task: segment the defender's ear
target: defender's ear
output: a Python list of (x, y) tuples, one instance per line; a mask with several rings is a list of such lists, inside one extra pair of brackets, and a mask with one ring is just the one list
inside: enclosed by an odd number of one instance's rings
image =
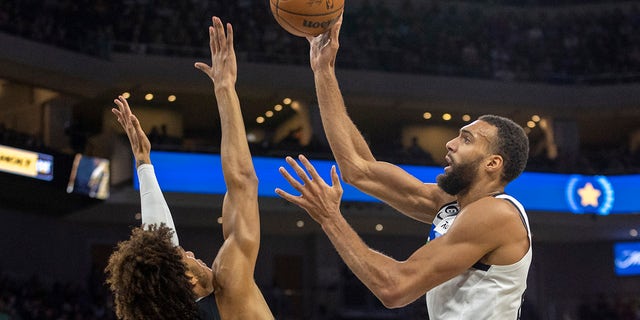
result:
[(198, 284), (198, 280), (196, 276), (190, 271), (186, 271), (186, 274), (189, 278), (189, 282), (194, 286), (196, 286)]

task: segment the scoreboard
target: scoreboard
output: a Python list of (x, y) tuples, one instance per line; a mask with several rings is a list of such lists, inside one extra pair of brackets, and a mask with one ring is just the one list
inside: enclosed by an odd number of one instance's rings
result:
[(53, 163), (54, 159), (52, 155), (25, 150), (6, 146), (0, 144), (0, 171), (8, 173), (20, 175), (42, 180), (51, 181), (53, 178)]

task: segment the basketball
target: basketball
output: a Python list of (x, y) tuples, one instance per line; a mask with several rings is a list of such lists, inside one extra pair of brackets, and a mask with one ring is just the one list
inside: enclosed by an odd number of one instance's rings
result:
[(290, 33), (297, 36), (303, 37), (320, 35), (330, 29), (333, 24), (338, 20), (343, 11), (344, 5), (344, 0), (270, 0), (270, 6), (273, 16), (280, 26)]

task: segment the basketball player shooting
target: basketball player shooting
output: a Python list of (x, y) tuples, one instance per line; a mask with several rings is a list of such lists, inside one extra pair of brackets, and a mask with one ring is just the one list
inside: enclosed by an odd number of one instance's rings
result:
[[(222, 206), (223, 234), (225, 240), (210, 268), (180, 247), (171, 214), (159, 188), (150, 159), (150, 144), (136, 116), (132, 113), (127, 101), (122, 96), (115, 100), (117, 108), (111, 109), (129, 137), (140, 180), (143, 227), (134, 229), (130, 239), (121, 243), (111, 257), (107, 266), (108, 282), (115, 296), (116, 312), (120, 319), (269, 319), (274, 318), (253, 277), (260, 241), (260, 231), (257, 195), (258, 181), (251, 159), (238, 97), (235, 88), (237, 73), (236, 57), (233, 45), (233, 30), (231, 24), (224, 26), (219, 18), (212, 17), (213, 25), (209, 27), (211, 58), (211, 66), (201, 62), (196, 63), (195, 67), (205, 73), (212, 81), (221, 121), (221, 159), (224, 179), (227, 187)], [(198, 313), (195, 305), (198, 300)]]
[(375, 159), (364, 138), (348, 115), (335, 73), (335, 61), (339, 46), (340, 19), (328, 33), (310, 39), (310, 57), (322, 122), (331, 148), (345, 182), (383, 201), (407, 216), (433, 226), (429, 242), (418, 248), (406, 261), (399, 261), (369, 248), (349, 225), (340, 212), (341, 184), (335, 169), (331, 172), (332, 186), (327, 185), (304, 156), (299, 156), (302, 165), (290, 157), (286, 158), (297, 178), (281, 167), (280, 172), (301, 195), (295, 196), (280, 189), (275, 190), (281, 197), (303, 208), (318, 222), (345, 262), (358, 278), (390, 309), (407, 305), (426, 293), (427, 306), (430, 319), (518, 319), (532, 255), (531, 240), (527, 216), (521, 204), (514, 198), (504, 193), (505, 186), (524, 170), (528, 155), (528, 139), (522, 128), (511, 120), (498, 116), (486, 115), (460, 129), (459, 135), (446, 143), (446, 167), (435, 183), (424, 183), (398, 166)]

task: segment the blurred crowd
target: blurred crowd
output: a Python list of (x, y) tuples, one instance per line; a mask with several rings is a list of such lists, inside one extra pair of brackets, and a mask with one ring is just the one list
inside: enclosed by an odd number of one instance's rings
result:
[[(347, 3), (342, 34), (341, 51), (338, 63), (347, 68), (500, 79), (507, 81), (539, 81), (557, 83), (610, 83), (640, 81), (640, 10), (637, 4), (608, 0), (609, 5), (595, 9), (584, 7), (585, 1), (516, 0), (472, 0), (459, 2), (403, 0), (396, 2), (364, 0), (360, 2)], [(241, 0), (197, 0), (181, 1), (159, 0), (46, 0), (0, 1), (0, 31), (106, 58), (113, 52), (190, 56), (208, 56), (206, 25), (213, 14), (235, 24), (238, 58), (247, 61), (270, 63), (307, 64), (308, 46), (305, 39), (289, 35), (277, 25), (270, 12), (267, 1)], [(561, 5), (581, 4), (570, 11)], [(587, 3), (605, 2), (593, 0)]]
[(523, 7), (528, 6), (560, 6), (564, 5), (587, 4), (609, 3), (624, 2), (628, 0), (464, 0), (464, 2), (473, 3), (483, 4), (500, 5), (519, 6)]
[(36, 276), (26, 279), (19, 279), (0, 272), (0, 320), (112, 320), (116, 319), (111, 298), (102, 282), (96, 280), (102, 279), (102, 275), (96, 275), (90, 279), (87, 286), (58, 282), (51, 284), (46, 283)]
[(601, 294), (591, 297), (584, 297), (576, 310), (576, 319), (585, 320), (640, 320), (640, 298), (636, 297), (608, 297), (603, 294)]
[(35, 150), (39, 149), (43, 147), (43, 143), (40, 138), (34, 135), (29, 134), (18, 131), (6, 126), (4, 122), (0, 122), (0, 144), (11, 146), (29, 148), (27, 149)]
[[(29, 278), (16, 277), (0, 272), (0, 320), (116, 320), (112, 296), (104, 282), (104, 276), (101, 270), (96, 268), (91, 274), (85, 284), (58, 282), (51, 283), (35, 275)], [(354, 283), (353, 275), (345, 286), (345, 290), (342, 294), (343, 298), (337, 298), (340, 294), (335, 287), (329, 288), (315, 288), (314, 297), (322, 296), (342, 306), (319, 304), (315, 310), (300, 310), (300, 291), (280, 289), (276, 286), (261, 286), (267, 301), (277, 320), (285, 320), (301, 319), (324, 320), (391, 319), (428, 319), (424, 300), (420, 299), (400, 310), (388, 310), (360, 283)], [(355, 293), (351, 288), (355, 284), (360, 289)]]
[[(433, 0), (429, 1), (401, 0), (397, 2), (364, 0), (347, 4), (341, 38), (340, 67), (345, 68), (499, 79), (506, 81), (534, 81), (589, 84), (640, 81), (640, 6), (633, 2), (596, 0), (586, 1), (562, 0), (472, 0), (452, 2)], [(305, 39), (289, 35), (273, 20), (267, 1), (241, 0), (192, 0), (182, 1), (160, 0), (10, 0), (0, 2), (0, 31), (107, 59), (114, 51), (138, 54), (202, 57), (209, 56), (206, 28), (214, 14), (234, 23), (237, 52), (241, 61), (308, 65), (308, 43)], [(527, 170), (542, 171), (616, 174), (640, 171), (640, 154), (631, 152), (627, 146), (582, 151), (571, 158), (550, 159), (534, 154)], [(382, 159), (400, 163), (435, 164), (430, 155), (385, 142), (373, 141), (374, 153)], [(257, 154), (278, 156), (285, 151), (301, 151), (309, 153), (317, 158), (331, 157), (327, 146), (315, 143), (303, 146), (292, 144), (286, 146), (261, 143), (253, 146)], [(38, 138), (20, 134), (0, 125), (0, 139), (19, 145), (42, 145)], [(157, 130), (154, 146), (180, 151), (182, 142), (179, 137), (168, 137)], [(88, 138), (84, 132), (70, 129), (68, 133), (75, 151), (82, 150)], [(600, 5), (593, 11), (587, 4)]]
[[(113, 300), (104, 283), (103, 276), (97, 268), (84, 285), (57, 282), (50, 284), (36, 276), (26, 279), (11, 276), (0, 272), (0, 320), (112, 320), (116, 319), (113, 307)], [(305, 312), (309, 319), (338, 320), (373, 318), (380, 319), (428, 319), (423, 299), (421, 299), (400, 310), (386, 310), (369, 291), (354, 278), (346, 277), (342, 294), (344, 307), (338, 312), (322, 305), (312, 313)], [(597, 320), (640, 320), (640, 296), (615, 296), (607, 297), (601, 294), (583, 297), (574, 310), (567, 310), (562, 319)], [(291, 303), (291, 296), (276, 288), (263, 288), (270, 306), (278, 319), (297, 319)], [(521, 316), (523, 320), (539, 320), (541, 312), (530, 305), (525, 302)], [(317, 294), (333, 295), (337, 294), (334, 287)]]

